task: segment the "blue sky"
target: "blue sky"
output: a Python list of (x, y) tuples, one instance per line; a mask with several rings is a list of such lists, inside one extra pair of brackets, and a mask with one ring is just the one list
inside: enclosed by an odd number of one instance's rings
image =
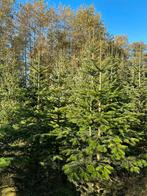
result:
[[(120, 34), (127, 35), (129, 39), (129, 42), (138, 41), (144, 41), (147, 45), (147, 0), (91, 0), (93, 1), (87, 0), (59, 0), (61, 1), (55, 0), (46, 0), (47, 3), (56, 7), (57, 5), (62, 3), (63, 4), (69, 6), (74, 9), (76, 9), (81, 5), (87, 6), (90, 5), (94, 5), (96, 9), (96, 11), (100, 13), (102, 17), (102, 19), (109, 33), (115, 35)], [(17, 2), (22, 2), (27, 1), (28, 3), (28, 0), (17, 0)]]

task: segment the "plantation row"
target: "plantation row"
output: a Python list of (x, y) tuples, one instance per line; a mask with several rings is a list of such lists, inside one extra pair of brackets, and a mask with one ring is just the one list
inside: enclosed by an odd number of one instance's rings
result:
[(16, 190), (18, 195), (30, 196), (83, 195), (81, 196), (98, 195), (128, 195), (145, 196), (146, 171), (147, 161), (147, 87), (147, 61), (146, 44), (138, 42), (129, 45), (126, 36), (117, 36), (113, 37), (108, 34), (100, 17), (95, 11), (93, 7), (81, 8), (76, 12), (67, 7), (60, 7), (56, 9), (46, 6), (41, 0), (34, 3), (27, 3), (18, 7), (14, 1), (2, 0), (0, 4), (0, 126), (0, 190), (2, 196), (8, 187)]

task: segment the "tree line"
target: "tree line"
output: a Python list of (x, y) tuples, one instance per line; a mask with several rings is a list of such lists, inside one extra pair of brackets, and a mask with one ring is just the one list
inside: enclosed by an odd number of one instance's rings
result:
[[(0, 191), (6, 186), (15, 187), (18, 195), (34, 196), (63, 195), (80, 195), (84, 196), (95, 195), (127, 195), (128, 185), (131, 181), (131, 186), (138, 180), (144, 179), (146, 175), (147, 157), (147, 87), (147, 46), (142, 42), (136, 42), (129, 44), (126, 35), (111, 36), (107, 31), (100, 16), (92, 6), (85, 8), (79, 8), (76, 12), (68, 7), (61, 6), (57, 9), (48, 6), (42, 1), (36, 1), (17, 6), (14, 1), (6, 0), (0, 0), (0, 7), (0, 172), (1, 176)], [(143, 188), (136, 195), (145, 195)]]

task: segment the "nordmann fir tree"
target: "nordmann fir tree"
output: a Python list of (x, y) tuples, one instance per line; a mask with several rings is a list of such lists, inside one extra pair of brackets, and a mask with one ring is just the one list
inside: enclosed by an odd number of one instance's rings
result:
[(1, 167), (3, 167), (5, 162), (7, 167), (7, 162), (3, 161), (7, 159), (9, 164), (9, 159), (11, 160), (13, 157), (13, 148), (11, 148), (11, 137), (13, 133), (13, 124), (17, 121), (16, 116), (16, 112), (18, 109), (20, 105), (20, 99), (21, 89), (19, 84), (19, 80), (18, 78), (19, 74), (17, 70), (18, 68), (16, 61), (13, 58), (13, 53), (7, 50), (7, 52), (5, 49), (5, 55), (3, 52), (3, 60), (1, 64), (0, 65), (0, 140), (1, 148), (0, 155), (1, 153), (0, 163), (2, 160), (2, 164)]
[[(102, 59), (102, 50), (105, 42), (102, 40), (95, 41), (90, 40), (86, 46), (83, 54), (80, 60), (80, 68), (75, 78), (75, 85), (72, 90), (71, 103), (67, 108), (67, 115), (71, 122), (75, 123), (77, 127), (75, 131), (72, 127), (69, 133), (72, 137), (67, 136), (67, 148), (64, 152), (67, 157), (67, 162), (64, 167), (64, 171), (72, 182), (79, 187), (81, 192), (88, 194), (92, 193), (99, 194), (106, 191), (108, 187), (108, 184), (118, 179), (120, 173), (127, 171), (138, 173), (142, 167), (146, 166), (145, 157), (134, 157), (133, 148), (142, 140), (141, 135), (142, 130), (138, 130), (138, 134), (134, 129), (134, 127), (139, 125), (140, 121), (139, 116), (141, 115), (135, 113), (135, 106), (132, 102), (132, 98), (129, 93), (126, 93), (126, 89), (118, 76), (119, 74), (119, 65), (122, 60), (111, 56)], [(72, 145), (72, 149), (68, 147)], [(107, 186), (106, 189), (105, 182)]]

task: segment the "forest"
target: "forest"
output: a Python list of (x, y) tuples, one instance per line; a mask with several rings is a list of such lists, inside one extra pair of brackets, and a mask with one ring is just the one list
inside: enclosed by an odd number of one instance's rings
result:
[(48, 6), (41, 0), (29, 2), (18, 6), (13, 0), (0, 0), (0, 196), (146, 196), (147, 190), (147, 77), (147, 45), (142, 42), (129, 43), (127, 36), (121, 35), (114, 36), (108, 33), (99, 13), (95, 10), (94, 6), (84, 7), (74, 10), (69, 7), (59, 5), (58, 8)]

